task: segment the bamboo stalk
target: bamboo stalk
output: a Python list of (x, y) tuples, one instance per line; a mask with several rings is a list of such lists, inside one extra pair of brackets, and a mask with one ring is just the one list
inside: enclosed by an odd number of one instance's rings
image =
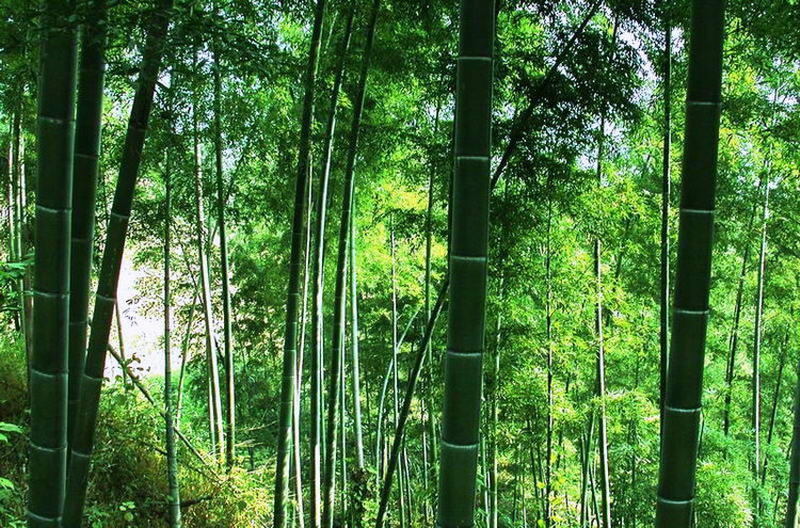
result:
[(34, 301), (34, 341), (30, 369), (30, 401), (31, 411), (29, 469), (29, 490), (26, 516), (29, 528), (59, 526), (64, 508), (67, 448), (68, 361), (69, 347), (68, 333), (71, 254), (70, 250), (73, 167), (74, 125), (73, 105), (76, 74), (76, 47), (75, 28), (67, 22), (73, 13), (73, 2), (66, 0), (45, 0), (42, 16), (43, 38), (41, 47), (38, 112), (38, 181), (36, 197), (36, 238), (38, 245), (35, 256)]
[[(303, 224), (311, 145), (311, 129), (312, 125), (319, 52), (326, 0), (317, 0), (316, 4), (308, 59), (305, 76), (301, 126), (292, 226), (291, 231), (292, 237), (287, 295), (287, 305), (284, 346), (283, 368), (276, 467), (273, 527), (284, 528), (286, 524), (286, 498), (289, 494), (289, 446), (291, 442), (292, 418), (292, 402), (294, 397), (296, 380), (298, 309), (300, 298), (300, 263), (302, 250)], [(319, 528), (318, 511), (316, 498), (312, 492), (312, 528)]]
[(87, 357), (81, 382), (79, 402), (76, 413), (76, 423), (70, 460), (67, 500), (65, 505), (64, 528), (77, 528), (82, 521), (90, 460), (96, 427), (97, 413), (118, 282), (128, 225), (154, 93), (169, 22), (169, 13), (173, 0), (161, 0), (149, 24), (143, 55), (139, 82), (132, 106), (119, 175), (109, 222), (107, 237), (99, 277)]
[(339, 347), (344, 345), (345, 289), (345, 264), (348, 246), (349, 225), (352, 220), (352, 209), (355, 192), (355, 180), (354, 176), (357, 150), (359, 139), (371, 57), (380, 4), (380, 0), (373, 0), (369, 17), (359, 79), (353, 104), (353, 113), (343, 185), (344, 189), (339, 229), (338, 248), (334, 297), (331, 350), (331, 363), (328, 396), (329, 403), (326, 427), (326, 442), (328, 449), (325, 454), (322, 493), (323, 506), (322, 519), (322, 528), (331, 528), (333, 524), (334, 493), (333, 486), (334, 460), (336, 448), (336, 416), (338, 411), (339, 373), (342, 366), (339, 360)]
[(724, 5), (722, 0), (693, 0), (686, 110), (686, 134), (684, 149), (677, 267), (673, 319), (660, 465), (656, 522), (658, 528), (682, 528), (690, 526), (693, 516), (699, 425), (701, 413), (702, 381), (708, 313), (717, 154), (719, 132), (724, 24)]
[(490, 163), (492, 91), (495, 13), (493, 0), (461, 0), (459, 56), (457, 60), (455, 118), (455, 167), (451, 202), (450, 249), (450, 276), (452, 283), (449, 298), (448, 344), (445, 362), (445, 391), (441, 445), (441, 463), (439, 491), (438, 525), (443, 528), (470, 526), (474, 523), (475, 485), (480, 416), (482, 360), (484, 344), (489, 198), (491, 191)]
[(167, 166), (165, 172), (165, 213), (163, 262), (164, 270), (163, 286), (164, 302), (164, 403), (165, 441), (167, 464), (168, 490), (168, 503), (169, 519), (171, 528), (181, 528), (180, 491), (178, 477), (177, 455), (175, 447), (175, 427), (173, 415), (172, 394), (171, 335), (171, 291), (170, 287), (171, 259), (171, 224), (172, 202), (171, 164), (168, 150), (167, 155)]

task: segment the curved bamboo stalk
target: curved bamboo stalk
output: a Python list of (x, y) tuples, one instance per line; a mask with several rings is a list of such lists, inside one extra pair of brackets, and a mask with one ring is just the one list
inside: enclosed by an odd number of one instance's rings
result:
[(331, 351), (331, 364), (328, 393), (329, 404), (326, 427), (326, 444), (328, 448), (325, 454), (322, 497), (323, 501), (322, 524), (323, 528), (331, 528), (333, 524), (334, 494), (334, 460), (336, 449), (336, 416), (338, 411), (340, 371), (342, 366), (339, 360), (339, 349), (345, 342), (345, 285), (346, 281), (345, 268), (348, 246), (349, 224), (352, 219), (352, 208), (355, 189), (355, 163), (367, 85), (371, 55), (380, 4), (380, 0), (373, 0), (367, 28), (366, 38), (356, 96), (353, 103), (354, 107), (343, 186), (344, 188), (339, 230), (335, 289), (334, 298)]
[(158, 74), (169, 22), (168, 14), (172, 5), (172, 0), (161, 0), (159, 9), (155, 11), (149, 25), (143, 55), (138, 87), (133, 101), (116, 190), (112, 207), (105, 247), (99, 277), (87, 357), (82, 378), (69, 466), (68, 490), (63, 522), (64, 528), (77, 528), (82, 521), (90, 460), (93, 444), (106, 355), (122, 258), (134, 193)]
[[(137, 388), (148, 403), (156, 409), (161, 417), (165, 417), (165, 411), (156, 401), (138, 377), (132, 370), (127, 361), (124, 360), (120, 354), (110, 343), (107, 348), (107, 351), (126, 373), (133, 386)], [(215, 480), (219, 481), (219, 476), (215, 474), (212, 466), (200, 452), (188, 439), (181, 431), (177, 425), (173, 429), (177, 437), (192, 454), (204, 465), (206, 470), (211, 471)]]

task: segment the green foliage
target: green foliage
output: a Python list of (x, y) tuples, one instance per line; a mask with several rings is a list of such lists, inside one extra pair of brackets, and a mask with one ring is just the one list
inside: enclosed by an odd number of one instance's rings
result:
[[(502, 351), (499, 374), (485, 368), (482, 438), (497, 445), (500, 526), (518, 528), (541, 525), (545, 468), (551, 464), (554, 528), (579, 528), (585, 437), (602, 402), (607, 412), (613, 526), (652, 525), (659, 452), (659, 282), (662, 118), (663, 1), (605, 1), (546, 86), (539, 84), (594, 1), (504, 0), (498, 13), (492, 151), (495, 166), (521, 113), (530, 108), (530, 119), (491, 200), (486, 347)], [(159, 405), (161, 400), (161, 359), (161, 270), (166, 158), (170, 155), (173, 184), (173, 358), (186, 354), (180, 428), (205, 457), (210, 449), (204, 324), (195, 292), (197, 279), (191, 114), (197, 114), (207, 224), (214, 330), (220, 335), (220, 262), (216, 223), (211, 40), (219, 41), (224, 177), (234, 331), (238, 457), (235, 471), (218, 483), (186, 447), (179, 447), (185, 527), (252, 526), (271, 522), (293, 199), (313, 2), (217, 0), (218, 17), (211, 1), (177, 2), (135, 194), (120, 295), (129, 361)], [(797, 380), (800, 261), (800, 224), (796, 221), (800, 192), (800, 101), (798, 3), (790, 0), (729, 1), (709, 326), (703, 391), (704, 419), (698, 470), (698, 528), (745, 526), (752, 521), (754, 490), (766, 507), (760, 528), (776, 528), (785, 508), (792, 397)], [(401, 395), (424, 328), (425, 252), (429, 176), (433, 175), (432, 288), (434, 296), (447, 268), (458, 1), (385, 0), (379, 21), (355, 167), (361, 373), (367, 476), (355, 475), (351, 366), (347, 364), (347, 499), (363, 526), (372, 526), (379, 506), (374, 457), (378, 399), (391, 354), (390, 217), (396, 230), (399, 327), (412, 323), (398, 355)], [(88, 507), (89, 522), (98, 526), (159, 526), (166, 521), (166, 472), (161, 454), (164, 425), (154, 408), (113, 378), (103, 393)], [(4, 243), (0, 268), (0, 419), (23, 432), (0, 430), (0, 475), (14, 486), (0, 483), (0, 526), (18, 526), (24, 512), (28, 419), (23, 348), (15, 324), (20, 315), (17, 284), (25, 265), (10, 257)], [(144, 39), (143, 26), (156, 3), (112, 1), (92, 284), (94, 292)], [(0, 7), (0, 145), (6, 153), (10, 118), (20, 112), (31, 218), (35, 172), (36, 12), (30, 1), (9, 0)], [(436, 508), (446, 306), (412, 404), (405, 440), (414, 510), (407, 526), (431, 526)], [(356, 100), (358, 70), (370, 2), (358, 2), (351, 54), (347, 56), (333, 151), (324, 282), (324, 345), (329, 353), (338, 232), (348, 131)], [(769, 425), (773, 400), (777, 412), (771, 444), (761, 435), (767, 470), (763, 486), (752, 477), (751, 381), (760, 180), (768, 174), (772, 182), (767, 251), (762, 370), (762, 424)], [(673, 38), (671, 260), (674, 265), (687, 66), (688, 1), (673, 1)], [(322, 139), (348, 2), (329, 2), (323, 34), (310, 148), (314, 181), (322, 163)], [(591, 242), (601, 241), (607, 382), (605, 402), (595, 397), (594, 281)], [(553, 381), (553, 455), (546, 461), (548, 415), (545, 258), (550, 209)], [(748, 247), (730, 405), (731, 434), (724, 435), (726, 376), (739, 276)], [(301, 410), (302, 462), (308, 468), (310, 338), (307, 334)], [(597, 185), (595, 169), (600, 112), (608, 113), (602, 187)], [(486, 462), (478, 467), (477, 519), (492, 518), (483, 494), (492, 471)], [(400, 524), (397, 478), (387, 513), (391, 528)], [(384, 437), (392, 437), (392, 389), (384, 416)], [(496, 393), (499, 405), (495, 436), (487, 405)], [(594, 424), (590, 459), (596, 466), (597, 428)], [(0, 239), (7, 240), (12, 229), (2, 216)], [(785, 353), (781, 390), (777, 392), (779, 363)], [(175, 364), (173, 385), (177, 402), (179, 366)], [(602, 62), (613, 44), (614, 61)]]
[[(86, 511), (88, 527), (147, 527), (166, 526), (167, 517), (166, 466), (161, 450), (163, 431), (158, 427), (162, 422), (150, 404), (118, 383), (108, 388), (100, 411), (98, 444), (103, 447), (95, 452), (97, 463), (93, 466), (92, 481)], [(251, 526), (253, 519), (266, 518), (264, 485), (271, 481), (271, 472), (247, 473), (238, 469), (226, 477), (216, 477), (186, 450), (181, 448), (180, 476), (184, 492), (184, 511), (187, 524), (198, 528), (237, 527)], [(4, 339), (0, 344), (0, 395), (0, 432), (10, 433), (0, 453), (0, 525), (11, 527), (23, 526), (24, 496), (27, 487), (22, 462), (26, 446), (27, 420), (21, 347)]]
[(25, 526), (23, 518), (25, 506), (25, 494), (27, 487), (23, 470), (27, 444), (27, 395), (24, 346), (20, 340), (6, 336), (0, 336), (0, 525), (15, 528)]

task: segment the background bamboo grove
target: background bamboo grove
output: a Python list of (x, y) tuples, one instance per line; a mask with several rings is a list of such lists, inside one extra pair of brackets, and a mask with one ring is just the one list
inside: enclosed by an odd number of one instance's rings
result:
[(800, 167), (800, 6), (793, 0), (418, 0), (144, 0), (136, 3), (95, 0), (5, 0), (0, 10), (0, 527), (47, 527), (508, 528), (797, 527), (800, 486), (800, 296)]

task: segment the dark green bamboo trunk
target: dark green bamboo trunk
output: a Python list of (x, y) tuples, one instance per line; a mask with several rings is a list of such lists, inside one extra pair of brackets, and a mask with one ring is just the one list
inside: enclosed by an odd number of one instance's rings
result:
[(798, 377), (794, 400), (794, 418), (790, 460), (789, 469), (789, 486), (787, 507), (784, 524), (784, 528), (797, 528), (798, 524), (798, 498), (800, 494), (800, 364), (798, 364), (797, 373)]
[[(391, 331), (392, 337), (391, 341), (392, 351), (392, 396), (393, 400), (392, 413), (392, 424), (396, 431), (399, 423), (399, 401), (398, 348), (397, 323), (398, 319), (397, 306), (396, 251), (394, 224), (394, 215), (390, 212), (389, 218), (390, 240), (390, 252), (391, 270), (390, 275), (391, 297)], [(400, 519), (400, 527), (404, 528), (406, 524), (405, 478), (401, 467), (399, 475), (399, 485), (400, 489), (397, 498), (398, 502), (397, 506)], [(401, 466), (403, 457), (401, 453)]]
[(164, 338), (164, 404), (165, 438), (168, 485), (168, 502), (169, 522), (171, 528), (180, 528), (181, 524), (180, 495), (178, 477), (178, 469), (172, 399), (171, 331), (171, 292), (170, 288), (171, 258), (171, 230), (172, 194), (170, 153), (168, 150), (165, 177), (165, 215), (164, 238)]
[(347, 449), (346, 426), (347, 416), (345, 403), (347, 398), (346, 383), (346, 370), (345, 366), (346, 356), (346, 347), (344, 341), (341, 344), (339, 352), (340, 360), (340, 381), (339, 404), (340, 411), (338, 417), (338, 435), (340, 439), (339, 449), (340, 449), (339, 463), (340, 481), (340, 508), (342, 523), (347, 519), (348, 501), (347, 470)]
[(750, 258), (750, 252), (749, 235), (752, 229), (756, 212), (756, 207), (754, 203), (753, 209), (746, 232), (746, 244), (741, 264), (734, 307), (733, 324), (729, 341), (729, 350), (726, 368), (725, 387), (725, 392), (723, 408), (723, 431), (727, 437), (730, 431), (730, 410), (732, 399), (733, 381), (735, 372), (736, 358), (736, 353), (738, 348), (742, 301), (746, 276)]
[[(501, 159), (492, 175), (490, 188), (494, 188), (506, 169), (510, 160), (518, 145), (523, 133), (526, 129), (535, 106), (540, 99), (539, 95), (547, 89), (554, 78), (554, 74), (572, 50), (588, 24), (603, 2), (598, 0), (589, 9), (581, 23), (573, 33), (549, 69), (532, 97), (532, 102), (513, 123), (508, 145), (504, 151)], [(426, 353), (431, 342), (432, 334), (440, 313), (440, 300), (442, 303), (448, 292), (450, 284), (450, 277), (448, 273), (444, 278), (438, 288), (436, 309), (431, 312), (426, 323), (426, 330), (421, 339), (416, 351), (415, 361), (409, 376), (403, 409), (410, 408), (416, 385)], [(390, 463), (384, 479), (381, 500), (383, 500), (387, 489), (391, 488), (393, 469), (390, 457)], [(395, 441), (402, 436), (408, 414), (401, 412), (399, 427), (395, 434)], [(438, 452), (434, 449), (433, 466), (441, 465), (440, 460), (434, 455)], [(380, 452), (379, 441), (376, 445), (376, 453)], [(436, 429), (435, 424), (432, 420), (432, 430)]]
[[(601, 495), (601, 504), (602, 528), (611, 528), (611, 511), (610, 478), (607, 433), (607, 420), (605, 404), (606, 390), (606, 377), (603, 302), (602, 261), (602, 245), (599, 238), (595, 238), (593, 245), (596, 305), (595, 303), (595, 326), (597, 341), (596, 376), (597, 382), (597, 396), (599, 401), (598, 418), (598, 440)], [(605, 127), (605, 115), (601, 120), (601, 136), (599, 141), (597, 167), (598, 186), (603, 186), (602, 167)]]
[(233, 468), (235, 457), (235, 385), (233, 348), (232, 341), (230, 283), (228, 259), (227, 236), (225, 212), (226, 205), (222, 163), (223, 151), (221, 97), (221, 69), (216, 40), (214, 40), (214, 65), (213, 70), (214, 94), (215, 171), (217, 191), (217, 221), (220, 243), (223, 325), (223, 338), (226, 384), (226, 422), (225, 426), (226, 444), (225, 456), (228, 469)]
[[(547, 231), (546, 235), (545, 276), (546, 287), (545, 310), (545, 324), (547, 383), (546, 465), (545, 484), (545, 528), (551, 528), (553, 515), (552, 500), (552, 476), (551, 463), (553, 451), (553, 429), (554, 423), (553, 394), (554, 387), (552, 325), (552, 253), (551, 249), (552, 235), (552, 197), (548, 202)], [(548, 187), (550, 191), (550, 182), (548, 177)]]
[(437, 523), (442, 528), (458, 528), (474, 526), (475, 487), (481, 399), (481, 380), (486, 301), (486, 273), (487, 269), (489, 196), (491, 191), (490, 165), (494, 31), (495, 12), (493, 0), (461, 0), (459, 56), (457, 62), (455, 117), (455, 164), (451, 202), (450, 249), (450, 280), (448, 342), (445, 364), (445, 391), (441, 447), (441, 461)]
[(100, 393), (104, 371), (106, 353), (111, 329), (118, 282), (129, 218), (152, 104), (169, 22), (168, 13), (172, 6), (172, 0), (161, 0), (148, 25), (138, 85), (131, 111), (109, 225), (99, 278), (84, 374), (81, 383), (69, 468), (69, 477), (63, 527), (68, 528), (77, 528), (82, 521), (90, 459), (94, 442)]
[(106, 42), (105, 25), (106, 0), (92, 0), (84, 4), (92, 10), (82, 31), (76, 115), (76, 132), (74, 154), (74, 188), (72, 200), (71, 283), (69, 342), (69, 443), (73, 430), (85, 355), (88, 324), (88, 308), (94, 237), (96, 192), (97, 183), (105, 67), (105, 46)]
[[(322, 29), (326, 0), (317, 0), (316, 4), (307, 65), (304, 82), (304, 94), (298, 156), (298, 164), (295, 185), (295, 196), (293, 217), (291, 231), (291, 243), (284, 343), (283, 372), (280, 407), (276, 468), (273, 527), (284, 528), (286, 524), (286, 500), (289, 494), (289, 447), (291, 442), (292, 420), (292, 403), (295, 391), (296, 377), (298, 314), (300, 299), (300, 275), (303, 240), (303, 222), (310, 161), (311, 141), (311, 130), (313, 119), (317, 69)], [(318, 521), (312, 517), (312, 528), (319, 528)]]
[(69, 346), (68, 329), (70, 294), (70, 268), (71, 208), (73, 171), (74, 121), (73, 107), (76, 73), (76, 40), (74, 27), (65, 23), (73, 13), (74, 3), (67, 0), (46, 0), (43, 5), (37, 131), (38, 139), (38, 180), (36, 198), (36, 247), (34, 270), (34, 341), (30, 369), (30, 399), (31, 411), (27, 521), (29, 527), (60, 527), (65, 493), (67, 454), (68, 353)]
[(370, 64), (380, 0), (373, 0), (368, 24), (365, 44), (356, 95), (353, 104), (353, 118), (350, 132), (343, 186), (344, 188), (339, 230), (331, 346), (331, 363), (328, 394), (329, 405), (326, 428), (327, 450), (325, 454), (322, 491), (323, 495), (323, 512), (322, 527), (329, 528), (333, 526), (334, 493), (333, 486), (334, 460), (336, 448), (336, 416), (338, 411), (340, 371), (342, 367), (338, 352), (345, 340), (345, 286), (346, 282), (345, 265), (347, 255), (349, 233), (355, 190), (355, 165)]
[[(523, 134), (529, 125), (532, 114), (536, 107), (541, 101), (541, 96), (550, 85), (562, 63), (573, 50), (576, 43), (582, 35), (585, 29), (603, 2), (598, 0), (590, 6), (582, 21), (576, 28), (551, 65), (531, 97), (531, 104), (513, 121), (508, 144), (504, 150), (503, 154), (492, 175), (490, 189), (494, 188), (504, 173), (512, 156), (518, 146)], [(431, 343), (432, 331), (438, 319), (440, 311), (434, 310), (427, 319), (426, 329), (417, 348), (415, 361), (409, 376), (408, 387), (415, 387), (420, 373), (420, 369), (424, 363), (424, 357)], [(450, 284), (450, 278), (448, 273), (439, 285), (437, 291), (437, 299), (444, 299), (448, 292)], [(413, 395), (413, 390), (407, 390), (403, 407), (410, 406)], [(433, 466), (440, 465), (436, 450), (433, 450)], [(400, 418), (400, 431), (403, 432), (405, 425), (402, 412)], [(387, 476), (389, 485), (391, 485), (391, 471)], [(432, 421), (432, 430), (437, 429), (436, 423)], [(431, 328), (431, 333), (426, 330)]]
[[(779, 349), (779, 363), (775, 388), (771, 408), (767, 436), (767, 444), (768, 448), (772, 446), (772, 441), (778, 414), (778, 406), (781, 394), (784, 369), (787, 357), (787, 353), (786, 349), (788, 340), (788, 333), (787, 333)], [(764, 487), (766, 482), (766, 478), (769, 466), (769, 454), (765, 453), (763, 457), (763, 463), (761, 467), (761, 486)]]
[[(303, 268), (303, 278), (299, 345), (296, 364), (296, 379), (292, 413), (292, 461), (295, 484), (294, 489), (296, 518), (299, 528), (304, 528), (305, 524), (304, 502), (302, 476), (303, 471), (301, 441), (301, 421), (304, 362), (305, 357), (308, 316), (308, 302), (312, 232), (313, 194), (313, 185), (309, 184), (307, 188), (305, 220)], [(313, 174), (313, 167), (309, 165), (309, 179)]]
[(676, 281), (673, 309), (673, 321), (666, 395), (656, 517), (656, 527), (661, 528), (683, 528), (691, 525), (695, 495), (695, 478), (701, 409), (702, 383), (708, 313), (717, 154), (719, 132), (724, 24), (724, 0), (693, 0), (689, 55), (689, 70), (686, 109), (686, 118)]

